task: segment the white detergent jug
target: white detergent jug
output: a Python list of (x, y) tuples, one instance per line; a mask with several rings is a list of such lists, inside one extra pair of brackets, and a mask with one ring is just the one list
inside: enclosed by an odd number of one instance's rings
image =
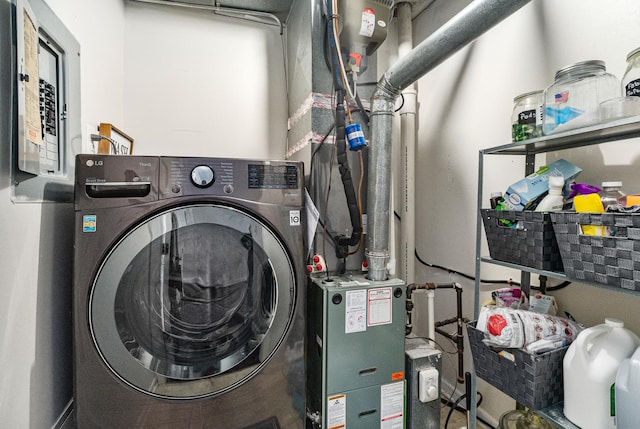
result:
[(580, 332), (568, 349), (563, 360), (564, 406), (564, 414), (572, 422), (583, 429), (615, 429), (615, 405), (613, 399), (615, 378), (620, 363), (625, 359), (631, 356), (640, 344), (640, 339), (632, 332), (624, 328), (624, 323), (618, 319), (606, 318), (605, 323), (588, 328)]
[(617, 429), (637, 429), (640, 423), (640, 347), (633, 354), (631, 358), (623, 360), (617, 372), (615, 387), (615, 396), (617, 425)]

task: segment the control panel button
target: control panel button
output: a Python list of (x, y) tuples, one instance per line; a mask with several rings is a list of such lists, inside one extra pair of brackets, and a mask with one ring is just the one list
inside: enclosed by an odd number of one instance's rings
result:
[(196, 186), (201, 188), (205, 188), (211, 186), (215, 181), (214, 171), (210, 166), (206, 165), (197, 165), (191, 172), (191, 177), (192, 183)]

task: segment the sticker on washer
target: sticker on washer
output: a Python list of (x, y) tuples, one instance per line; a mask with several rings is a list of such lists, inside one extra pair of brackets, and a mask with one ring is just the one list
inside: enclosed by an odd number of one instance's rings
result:
[(366, 307), (367, 305), (366, 290), (352, 290), (346, 292), (345, 315), (345, 333), (350, 333), (366, 331)]
[(301, 221), (300, 210), (290, 210), (290, 226), (297, 226), (301, 225)]
[(341, 429), (346, 427), (346, 394), (339, 394), (337, 395), (333, 395), (328, 397), (327, 402), (327, 427), (330, 429)]
[(403, 381), (393, 383), (384, 385), (381, 386), (381, 401), (380, 416), (381, 420), (380, 429), (400, 429), (404, 428), (404, 400), (405, 382)]
[(96, 215), (85, 215), (83, 216), (82, 227), (82, 231), (85, 232), (96, 232), (96, 227), (97, 223), (96, 219)]
[(375, 18), (375, 13), (373, 9), (369, 8), (365, 8), (362, 13), (361, 20), (361, 25), (359, 35), (368, 37), (372, 37), (374, 32), (376, 23)]
[(368, 292), (368, 326), (373, 326), (393, 323), (392, 322), (392, 290), (391, 286), (386, 288), (382, 288), (370, 289)]

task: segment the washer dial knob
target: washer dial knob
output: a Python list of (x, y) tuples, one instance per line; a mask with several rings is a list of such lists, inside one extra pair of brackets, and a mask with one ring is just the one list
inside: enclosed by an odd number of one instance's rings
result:
[(191, 180), (194, 185), (201, 188), (206, 188), (212, 185), (215, 181), (215, 177), (213, 169), (207, 165), (197, 165), (191, 172)]

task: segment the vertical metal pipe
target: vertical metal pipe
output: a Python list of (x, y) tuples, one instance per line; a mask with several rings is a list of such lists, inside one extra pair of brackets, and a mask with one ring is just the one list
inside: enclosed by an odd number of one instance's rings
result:
[[(393, 114), (395, 97), (378, 87), (372, 98), (371, 129), (371, 143), (369, 151), (369, 169), (367, 195), (368, 201), (367, 208), (368, 222), (367, 246), (365, 253), (368, 263), (368, 278), (372, 280), (386, 280), (388, 276), (387, 264), (389, 259), (389, 236), (391, 177), (391, 159), (390, 146), (384, 142), (391, 142)], [(375, 166), (370, 165), (375, 162)]]
[(367, 210), (368, 218), (367, 249), (365, 253), (369, 264), (369, 278), (373, 280), (385, 280), (388, 276), (387, 264), (389, 252), (389, 224), (391, 171), (391, 131), (395, 100), (402, 90), (431, 70), (476, 38), (530, 1), (531, 0), (475, 0), (469, 5), (387, 70), (380, 80), (372, 97), (371, 130), (371, 145), (369, 157), (368, 202)]

